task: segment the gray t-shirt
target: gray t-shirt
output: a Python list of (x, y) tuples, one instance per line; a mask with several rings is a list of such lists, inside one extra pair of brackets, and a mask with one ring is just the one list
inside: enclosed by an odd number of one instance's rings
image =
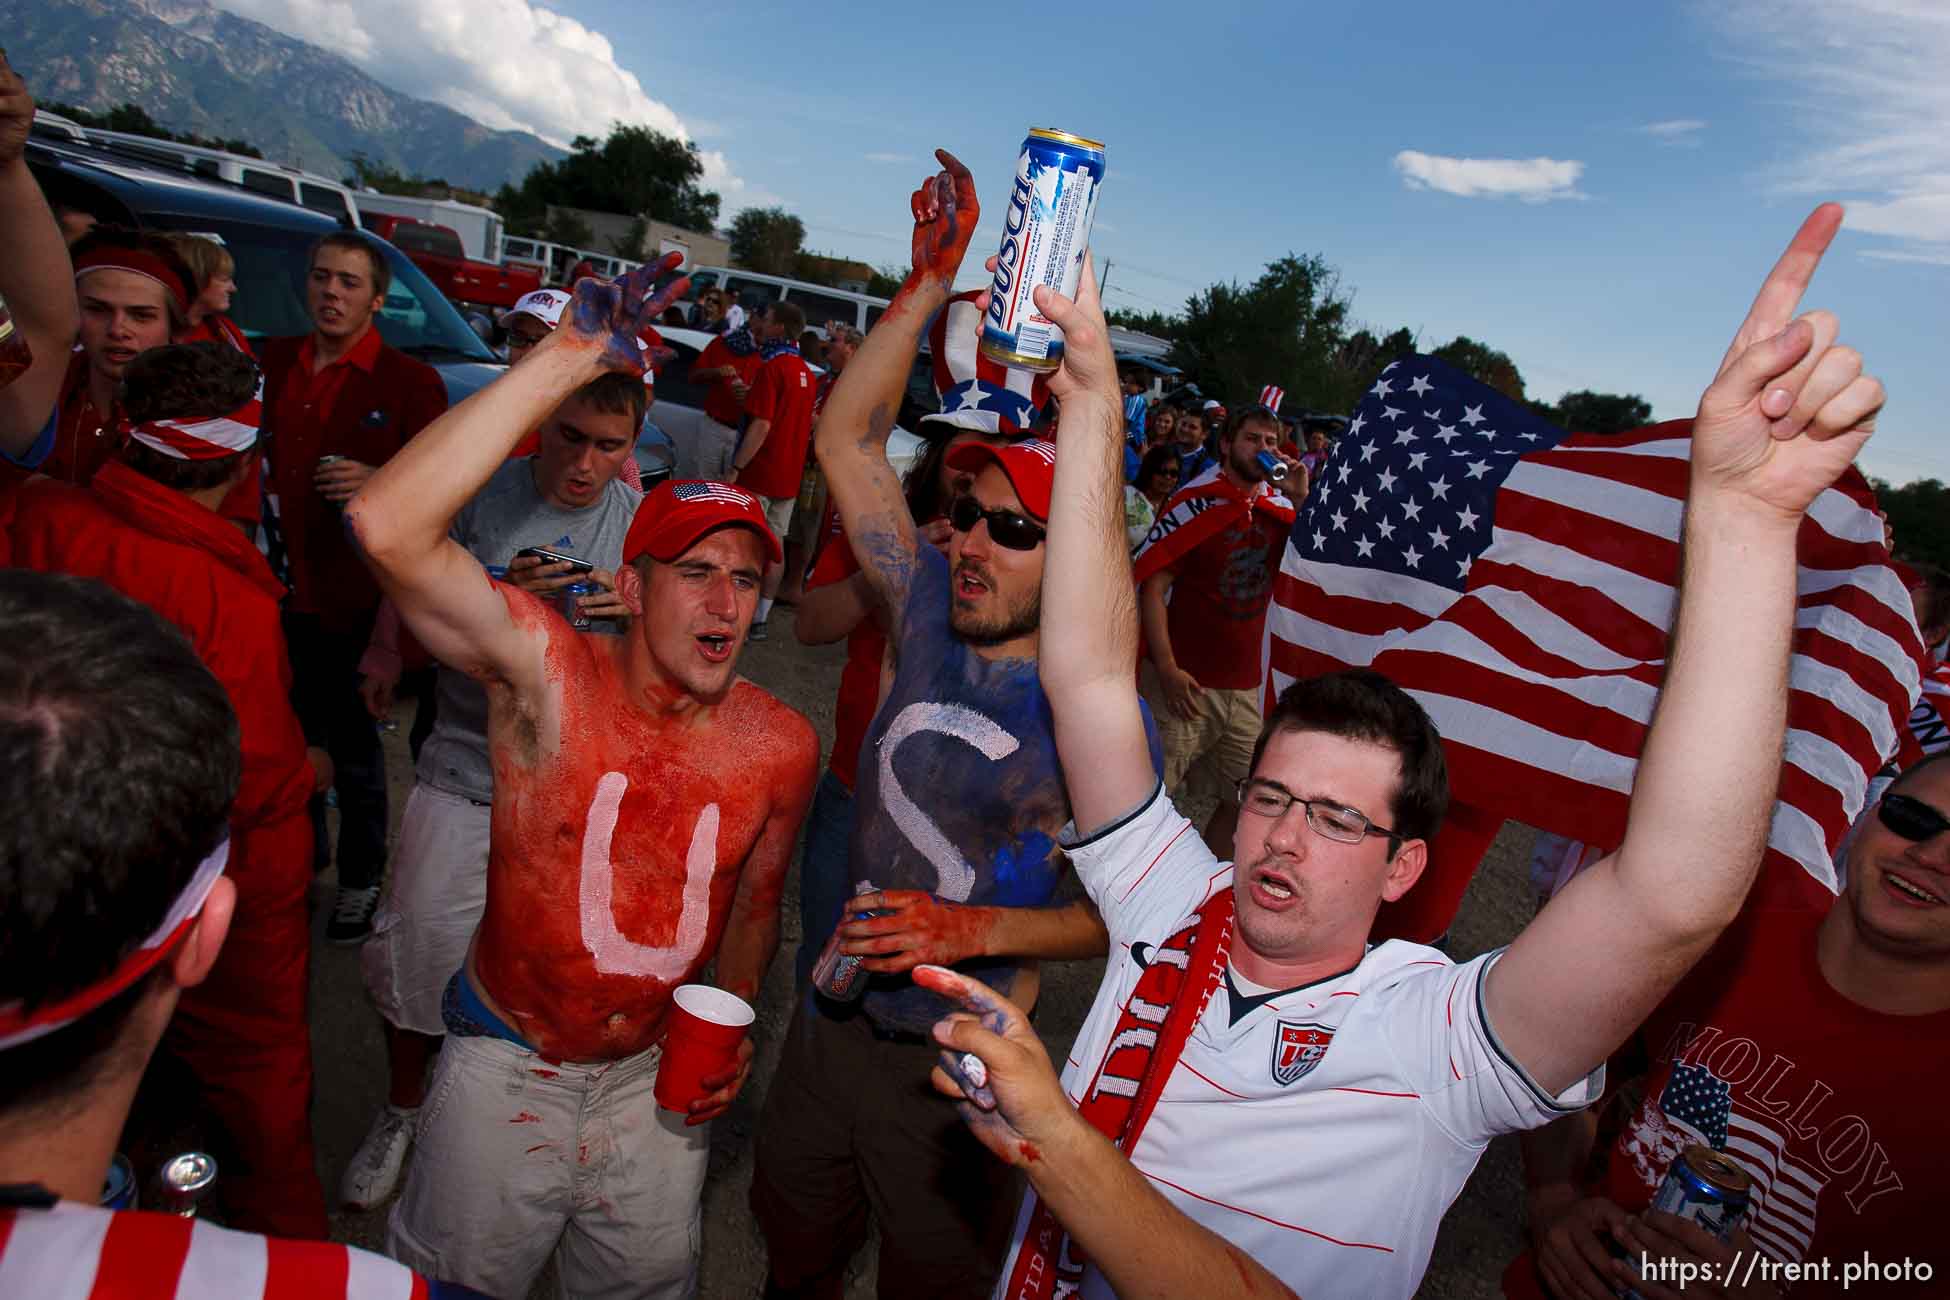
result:
[[(643, 494), (613, 479), (595, 504), (571, 511), (547, 503), (535, 487), (531, 459), (509, 460), (456, 515), (449, 533), (499, 579), (518, 551), (529, 546), (544, 546), (587, 559), (602, 569), (618, 568), (626, 533)], [(434, 729), (422, 748), (416, 774), (420, 783), (474, 800), (488, 802), (492, 795), (492, 775), (486, 734), (488, 706), (484, 688), (469, 676), (443, 666), (437, 672), (438, 713)]]

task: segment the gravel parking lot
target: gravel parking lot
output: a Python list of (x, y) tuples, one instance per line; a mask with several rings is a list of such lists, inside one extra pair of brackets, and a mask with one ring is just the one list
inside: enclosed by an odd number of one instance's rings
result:
[[(700, 1294), (706, 1297), (758, 1297), (763, 1287), (764, 1247), (744, 1203), (751, 1172), (751, 1139), (791, 1002), (791, 953), (799, 941), (796, 868), (785, 898), (781, 947), (758, 1005), (756, 1070), (737, 1106), (714, 1126), (711, 1166), (705, 1190), (705, 1250)], [(314, 919), (313, 1020), (317, 1083), (314, 1113), (322, 1175), (329, 1195), (385, 1093), (385, 1071), (379, 1024), (364, 995), (357, 950), (325, 945), (322, 907)], [(1494, 1143), (1444, 1223), (1421, 1295), (1446, 1300), (1494, 1300), (1503, 1266), (1518, 1247), (1521, 1225), (1521, 1182), (1514, 1140)], [(1447, 947), (1460, 960), (1509, 940), (1532, 911), (1524, 871), (1532, 832), (1508, 825), (1468, 894)], [(830, 746), (833, 698), (844, 657), (842, 646), (801, 647), (791, 635), (791, 611), (781, 608), (772, 619), (773, 638), (745, 650), (745, 674), (805, 713)], [(1061, 1059), (1094, 994), (1102, 969), (1100, 961), (1047, 966), (1040, 1026), (1054, 1057)], [(386, 734), (395, 831), (412, 779), (405, 739), (415, 702), (406, 699), (397, 708), (398, 729)], [(384, 1208), (369, 1213), (334, 1215), (335, 1236), (376, 1249), (383, 1235)], [(848, 1290), (849, 1300), (873, 1296), (871, 1251), (863, 1251)], [(324, 900), (334, 879), (330, 871), (321, 876), (315, 898)], [(545, 1277), (533, 1294), (553, 1297), (553, 1280)]]

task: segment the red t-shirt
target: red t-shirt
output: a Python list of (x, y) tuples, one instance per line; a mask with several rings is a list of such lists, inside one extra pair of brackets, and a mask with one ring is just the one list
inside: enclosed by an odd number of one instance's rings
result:
[[(710, 370), (729, 365), (735, 367), (741, 380), (748, 385), (752, 384), (763, 360), (757, 350), (743, 356), (736, 354), (718, 337), (711, 340), (694, 364), (693, 369)], [(720, 424), (735, 429), (739, 427), (744, 413), (743, 403), (734, 393), (731, 379), (719, 379), (713, 383), (704, 400), (703, 409), (709, 417)]]
[[(1943, 1174), (1950, 1143), (1935, 1096), (1950, 1071), (1950, 1011), (1913, 1017), (1877, 1013), (1842, 997), (1820, 972), (1815, 945), (1822, 911), (1768, 911), (1744, 915), (1651, 1016), (1638, 1034), (1650, 1063), (1644, 1100), (1612, 1142), (1596, 1192), (1632, 1213), (1646, 1208), (1679, 1151), (1695, 1141), (1720, 1149), (1754, 1179), (1746, 1228), (1760, 1252), (1782, 1262), (1830, 1260), (1833, 1271), (1828, 1281), (1802, 1279), (1790, 1289), (1793, 1297), (1840, 1295), (1843, 1263), (1929, 1259), (1939, 1280), (1950, 1271), (1950, 1253), (1942, 1234)], [(1528, 1254), (1513, 1263), (1504, 1285), (1511, 1297), (1541, 1295)]]
[[(869, 616), (854, 628), (846, 640), (847, 657), (835, 701), (835, 739), (827, 767), (850, 790), (854, 788), (860, 747), (878, 707), (880, 676), (887, 640), (878, 620)], [(849, 579), (860, 568), (837, 512), (830, 509), (820, 535), (825, 539), (804, 584), (808, 591)]]
[(1227, 527), (1181, 558), (1169, 590), (1168, 627), (1173, 659), (1203, 687), (1230, 689), (1257, 688), (1261, 683), (1261, 657), (1265, 615), (1289, 527), (1255, 509), (1248, 518)]
[(738, 485), (755, 494), (773, 499), (798, 497), (810, 447), (815, 386), (813, 373), (797, 353), (786, 352), (772, 358), (761, 367), (746, 400), (745, 411), (752, 421), (765, 420), (771, 424), (764, 443), (738, 475)]

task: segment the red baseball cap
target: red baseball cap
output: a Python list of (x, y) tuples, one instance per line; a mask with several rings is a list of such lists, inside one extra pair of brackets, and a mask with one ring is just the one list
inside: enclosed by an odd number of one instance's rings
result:
[(622, 562), (627, 565), (643, 554), (664, 562), (675, 560), (707, 533), (724, 526), (748, 527), (762, 537), (771, 564), (783, 563), (782, 547), (770, 528), (757, 497), (734, 485), (708, 480), (672, 480), (659, 485), (644, 497), (633, 517), (623, 545)]
[(950, 467), (978, 473), (992, 463), (1001, 467), (1027, 511), (1040, 520), (1048, 520), (1050, 510), (1056, 449), (1054, 442), (1039, 438), (1030, 438), (998, 446), (981, 442), (968, 442), (948, 452), (947, 461)]

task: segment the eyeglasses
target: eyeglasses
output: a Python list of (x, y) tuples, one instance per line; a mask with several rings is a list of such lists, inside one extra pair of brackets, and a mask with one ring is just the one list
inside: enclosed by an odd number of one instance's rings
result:
[(1918, 842), (1928, 840), (1950, 829), (1950, 819), (1928, 804), (1916, 798), (1899, 794), (1887, 794), (1878, 807), (1878, 816), (1884, 827), (1904, 839)]
[(956, 532), (966, 533), (972, 531), (978, 522), (986, 521), (992, 538), (997, 544), (1010, 550), (1025, 551), (1032, 550), (1046, 539), (1046, 528), (1017, 512), (999, 509), (984, 509), (974, 497), (964, 496), (956, 500), (949, 510), (949, 521)]
[(1274, 783), (1259, 779), (1249, 779), (1239, 782), (1237, 794), (1241, 810), (1271, 819), (1279, 819), (1295, 804), (1302, 805), (1308, 826), (1316, 833), (1332, 841), (1351, 844), (1359, 842), (1369, 834), (1382, 835), (1397, 843), (1403, 836), (1375, 823), (1358, 811), (1323, 801), (1302, 799)]

